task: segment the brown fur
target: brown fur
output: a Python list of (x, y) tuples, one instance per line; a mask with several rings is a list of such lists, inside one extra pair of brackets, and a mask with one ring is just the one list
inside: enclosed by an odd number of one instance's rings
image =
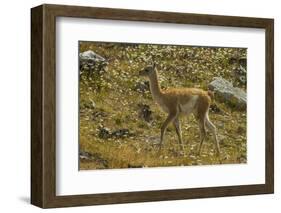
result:
[(184, 114), (188, 116), (189, 114), (193, 113), (197, 119), (199, 124), (200, 133), (200, 137), (199, 154), (206, 135), (206, 127), (213, 132), (217, 153), (219, 154), (220, 151), (216, 133), (216, 128), (209, 119), (208, 114), (209, 109), (211, 102), (211, 98), (215, 98), (213, 92), (195, 88), (170, 88), (166, 90), (162, 90), (159, 85), (157, 70), (155, 69), (155, 65), (148, 67), (139, 73), (148, 77), (150, 81), (150, 88), (153, 98), (156, 102), (168, 115), (161, 128), (160, 149), (163, 142), (166, 129), (168, 125), (172, 122), (175, 126), (176, 130), (182, 150), (184, 150), (182, 141), (180, 125), (179, 119), (179, 115)]
[(209, 90), (210, 91), (207, 91), (208, 94), (211, 99), (214, 99), (214, 92), (213, 92)]

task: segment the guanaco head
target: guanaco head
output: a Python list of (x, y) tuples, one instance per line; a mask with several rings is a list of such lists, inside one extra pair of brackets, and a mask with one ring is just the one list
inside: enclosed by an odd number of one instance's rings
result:
[(139, 72), (140, 77), (141, 76), (145, 76), (148, 77), (155, 71), (155, 63), (151, 64), (153, 65), (149, 65), (145, 68)]

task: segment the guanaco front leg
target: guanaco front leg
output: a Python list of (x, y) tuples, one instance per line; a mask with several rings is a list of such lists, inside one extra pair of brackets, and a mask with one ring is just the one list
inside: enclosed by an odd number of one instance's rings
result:
[(161, 150), (164, 138), (165, 133), (168, 125), (176, 119), (177, 113), (170, 113), (164, 122), (161, 127), (161, 135), (160, 140), (159, 151)]
[(179, 142), (180, 146), (182, 151), (184, 151), (184, 146), (182, 141), (182, 137), (181, 128), (180, 122), (178, 118), (176, 118), (173, 123), (175, 127)]

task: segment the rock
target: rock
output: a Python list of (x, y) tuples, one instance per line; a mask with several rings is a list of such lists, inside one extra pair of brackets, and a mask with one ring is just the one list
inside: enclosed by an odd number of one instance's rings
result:
[(79, 154), (79, 158), (85, 160), (91, 160), (92, 158), (92, 157), (91, 153), (84, 151), (80, 151)]
[(237, 73), (241, 75), (246, 75), (247, 73), (246, 69), (242, 66), (240, 65), (238, 69), (237, 67)]
[(106, 60), (102, 57), (94, 52), (90, 50), (83, 52), (79, 54), (80, 63), (81, 62), (88, 62), (86, 63), (90, 66), (93, 65), (97, 62), (105, 62)]
[(135, 87), (135, 89), (136, 91), (144, 93), (144, 92), (149, 91), (149, 82), (147, 81), (143, 81), (145, 82), (137, 82), (137, 83)]
[(247, 81), (246, 75), (247, 77), (247, 72), (245, 68), (244, 67), (240, 65), (239, 67), (234, 70), (234, 74), (237, 81), (242, 84), (245, 85), (246, 85)]
[(238, 109), (245, 110), (247, 105), (247, 98), (246, 94), (242, 89), (235, 87), (233, 87), (232, 83), (220, 77), (216, 77), (208, 86), (210, 90), (214, 91), (215, 95), (216, 99), (217, 98), (221, 101), (226, 103), (230, 106)]
[(152, 119), (152, 112), (149, 105), (143, 104), (138, 104), (139, 109), (140, 107), (139, 112), (139, 117), (146, 121), (146, 122), (150, 122)]
[(117, 130), (113, 132), (112, 132), (111, 136), (113, 137), (120, 138), (127, 137), (132, 135), (129, 130), (130, 129), (120, 129), (118, 130)]
[(98, 109), (97, 109), (93, 111), (92, 116), (92, 120), (96, 121), (100, 118), (102, 118), (107, 117), (107, 113), (102, 110)]
[(242, 57), (239, 59), (239, 63), (242, 67), (247, 68), (247, 58), (246, 57)]
[(229, 59), (229, 64), (230, 64), (234, 65), (233, 74), (236, 80), (234, 83), (243, 84), (241, 85), (246, 85), (247, 81), (247, 59), (246, 57), (242, 57), (234, 56), (230, 58)]
[(239, 83), (246, 84), (247, 81), (245, 76), (240, 76), (239, 78), (238, 76), (238, 80), (241, 82)]
[(106, 59), (101, 56), (90, 50), (89, 50), (79, 54), (80, 70), (81, 74), (85, 72), (88, 73), (88, 76), (89, 78), (90, 74), (94, 72), (101, 73), (105, 70), (106, 65), (108, 64), (106, 60)]
[(237, 64), (243, 66), (245, 68), (247, 68), (247, 58), (245, 57), (241, 57), (236, 56), (229, 58), (229, 64)]
[(119, 129), (111, 132), (109, 128), (104, 127), (100, 127), (99, 130), (99, 132), (98, 136), (103, 139), (114, 138), (112, 137), (118, 138), (122, 138), (132, 136), (135, 134), (131, 133), (129, 129)]
[(99, 135), (98, 133), (99, 138), (106, 139), (110, 138), (111, 136), (111, 134), (109, 128), (101, 127), (99, 130)]
[(101, 169), (104, 168), (108, 168), (108, 161), (102, 158), (100, 154), (98, 153), (91, 153), (81, 150), (80, 149), (79, 156), (80, 160), (86, 161), (90, 161), (94, 162), (100, 166), (97, 167)]

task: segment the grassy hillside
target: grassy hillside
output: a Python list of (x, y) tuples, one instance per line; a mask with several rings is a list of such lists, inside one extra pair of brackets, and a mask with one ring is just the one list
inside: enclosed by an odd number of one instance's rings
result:
[(234, 73), (238, 65), (233, 59), (237, 58), (246, 57), (246, 49), (228, 48), (209, 48), (197, 47), (123, 44), (80, 42), (79, 48), (81, 53), (90, 49), (106, 59), (108, 63), (103, 71), (89, 74), (80, 69), (80, 151), (89, 157), (80, 158), (80, 169), (132, 168), (162, 166), (172, 166), (201, 165), (235, 163), (245, 163), (247, 158), (246, 153), (246, 111), (237, 110), (217, 100), (213, 101), (209, 117), (216, 126), (222, 153), (219, 157), (215, 155), (215, 149), (212, 136), (208, 133), (200, 157), (196, 153), (199, 143), (199, 131), (198, 124), (192, 114), (189, 118), (181, 117), (183, 139), (185, 146), (185, 156), (181, 153), (176, 134), (172, 125), (168, 127), (162, 151), (160, 153), (156, 150), (160, 140), (160, 128), (166, 116), (152, 99), (146, 79), (140, 77), (137, 73), (152, 61), (156, 61), (162, 88), (173, 87), (193, 87), (206, 89), (214, 77), (222, 77), (246, 91), (246, 84), (238, 81)]

